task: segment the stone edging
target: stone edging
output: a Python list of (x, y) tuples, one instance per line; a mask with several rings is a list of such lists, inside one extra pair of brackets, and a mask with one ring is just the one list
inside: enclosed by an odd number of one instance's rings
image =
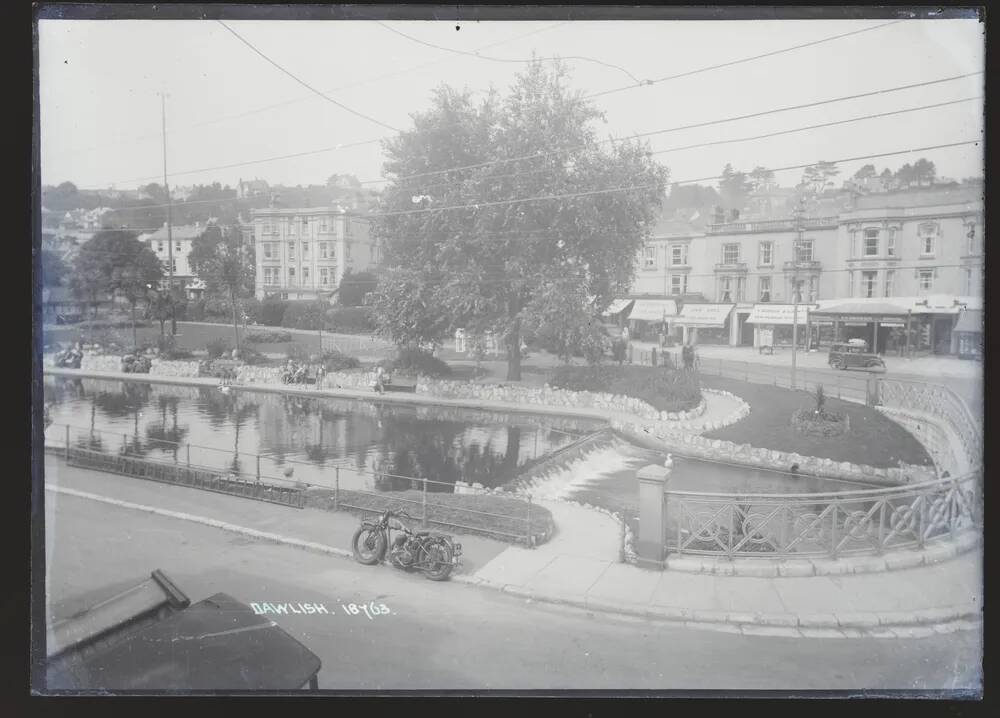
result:
[[(678, 623), (686, 627), (756, 635), (844, 638), (880, 637), (919, 638), (981, 628), (981, 609), (962, 607), (920, 610), (908, 612), (862, 612), (835, 614), (763, 614), (709, 611), (621, 604), (586, 597), (569, 597), (531, 591), (520, 587), (491, 582), (458, 573), (451, 578), (454, 582), (498, 590), (506, 594), (544, 602)], [(45, 486), (46, 490), (214, 527), (234, 533), (329, 555), (352, 559), (352, 552), (318, 543), (296, 539), (208, 518), (130, 502), (63, 487)]]

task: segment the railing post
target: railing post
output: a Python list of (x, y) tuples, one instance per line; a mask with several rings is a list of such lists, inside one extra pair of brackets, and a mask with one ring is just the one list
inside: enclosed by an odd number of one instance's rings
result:
[(531, 517), (532, 497), (528, 493), (527, 500), (526, 534), (526, 545), (530, 548), (534, 548), (534, 543), (531, 530)]
[(259, 484), (261, 477), (260, 460), (260, 456), (258, 453), (256, 456), (256, 479)]
[(334, 511), (337, 511), (339, 507), (339, 465), (335, 469), (335, 482), (333, 503)]
[(423, 485), (422, 490), (422, 528), (425, 529), (427, 528), (427, 479), (425, 476), (422, 481)]
[(123, 434), (123, 454), (127, 454), (127, 434)]
[(65, 457), (68, 462), (70, 453), (70, 427), (67, 423), (65, 426)]
[(190, 443), (186, 443), (186, 464), (188, 468), (189, 470), (191, 465), (190, 454)]

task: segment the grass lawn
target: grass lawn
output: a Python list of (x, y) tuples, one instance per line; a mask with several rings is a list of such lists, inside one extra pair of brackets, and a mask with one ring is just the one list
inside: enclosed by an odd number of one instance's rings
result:
[[(427, 518), (445, 525), (429, 523), (429, 529), (446, 531), (453, 528), (458, 533), (478, 534), (513, 543), (524, 537), (527, 525), (528, 505), (526, 501), (499, 496), (429, 492), (427, 498)], [(356, 513), (374, 513), (388, 509), (405, 511), (418, 520), (422, 515), (422, 492), (418, 490), (395, 491), (377, 494), (340, 489), (339, 500), (341, 508)], [(554, 522), (550, 512), (541, 506), (531, 504), (531, 532), (540, 544), (553, 534)], [(311, 488), (307, 491), (306, 505), (329, 510), (333, 504), (333, 491), (327, 489)]]
[(803, 391), (794, 391), (768, 385), (748, 383), (723, 377), (701, 376), (701, 385), (706, 388), (729, 391), (747, 401), (751, 407), (750, 416), (730, 426), (703, 434), (708, 438), (724, 440), (764, 448), (885, 468), (897, 466), (899, 461), (920, 465), (934, 465), (923, 446), (903, 428), (872, 408), (827, 397), (826, 410), (848, 414), (851, 429), (841, 436), (829, 438), (814, 437), (798, 433), (791, 425), (791, 417), (794, 410), (815, 407), (814, 396)]

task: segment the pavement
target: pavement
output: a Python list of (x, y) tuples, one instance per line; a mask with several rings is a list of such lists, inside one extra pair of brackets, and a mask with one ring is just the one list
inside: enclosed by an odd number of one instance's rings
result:
[[(194, 603), (222, 591), (245, 603), (277, 605), (265, 615), (320, 657), (319, 688), (332, 691), (457, 690), (480, 694), (483, 690), (691, 690), (870, 691), (905, 690), (911, 695), (942, 689), (959, 692), (951, 697), (975, 698), (982, 695), (982, 638), (972, 630), (902, 642), (893, 636), (838, 641), (693, 630), (684, 625), (551, 604), (451, 582), (439, 583), (385, 566), (370, 567), (314, 550), (281, 544), (231, 530), (49, 490), (44, 493), (47, 616), (64, 618), (149, 578), (151, 570), (162, 569)], [(272, 531), (304, 514), (289, 509), (271, 527)], [(288, 607), (303, 603), (324, 607), (311, 614), (296, 613)], [(102, 689), (98, 675), (87, 684), (68, 688)], [(378, 612), (361, 613), (358, 606), (379, 606)], [(340, 539), (329, 535), (328, 542), (340, 546)], [(200, 493), (207, 503), (215, 495)]]
[[(466, 562), (453, 581), (521, 598), (615, 615), (669, 622), (673, 625), (756, 636), (812, 638), (922, 638), (959, 631), (981, 632), (983, 581), (981, 552), (972, 550), (946, 561), (889, 571), (832, 575), (758, 577), (710, 575), (677, 570), (653, 571), (618, 562), (618, 523), (605, 514), (569, 502), (549, 501), (543, 504), (553, 512), (560, 531), (552, 541), (530, 550), (475, 536), (461, 536)], [(350, 538), (359, 521), (351, 514), (298, 509), (67, 466), (60, 458), (48, 455), (45, 462), (46, 496), (71, 496), (210, 526), (260, 540), (350, 559)]]

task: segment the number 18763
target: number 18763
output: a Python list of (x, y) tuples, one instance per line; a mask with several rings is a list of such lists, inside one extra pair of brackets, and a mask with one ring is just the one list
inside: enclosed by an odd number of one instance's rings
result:
[(379, 604), (371, 602), (367, 604), (358, 604), (352, 603), (344, 604), (340, 604), (343, 611), (348, 615), (365, 615), (369, 620), (373, 620), (373, 616), (388, 615), (392, 612), (385, 604)]

